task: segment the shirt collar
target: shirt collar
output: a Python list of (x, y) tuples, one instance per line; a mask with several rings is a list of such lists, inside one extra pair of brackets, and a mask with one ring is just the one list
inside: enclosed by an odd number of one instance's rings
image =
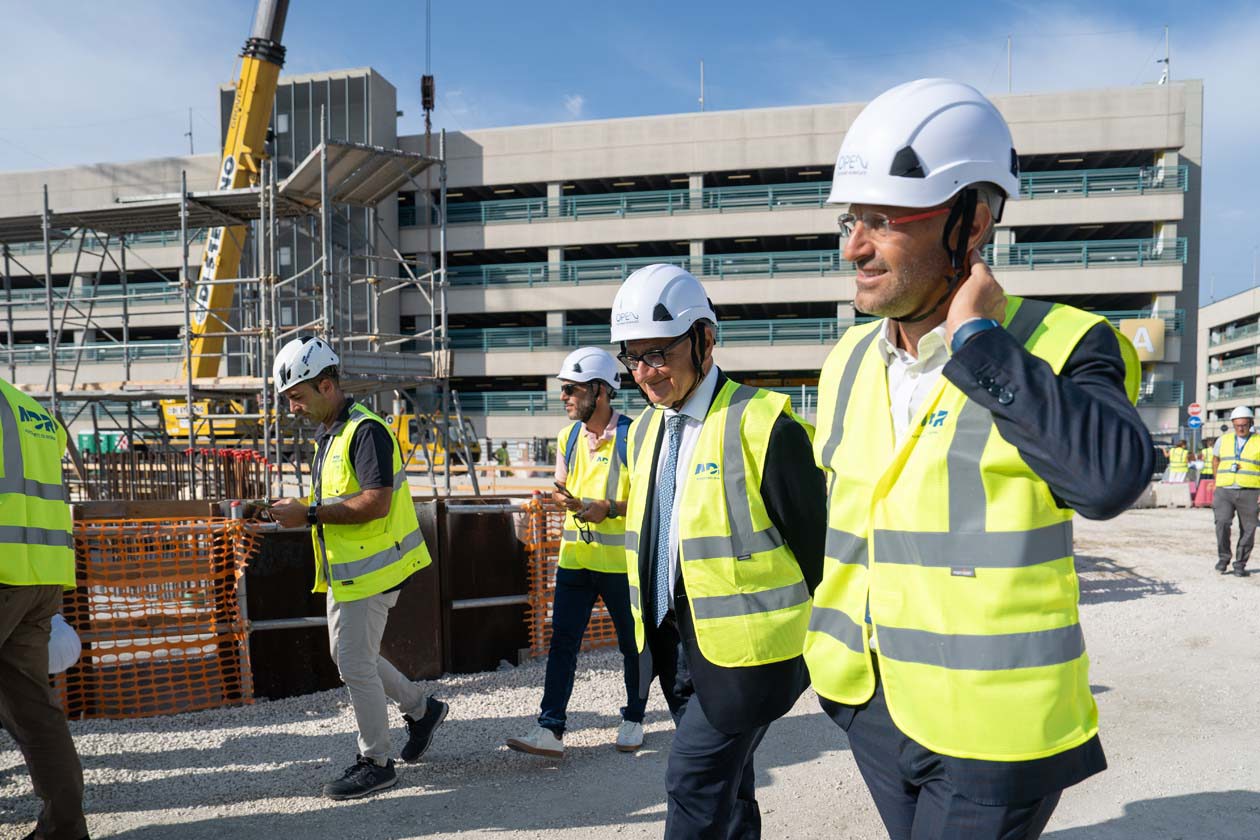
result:
[(711, 405), (720, 374), (719, 367), (715, 364), (689, 397), (680, 410), (665, 409), (666, 418), (679, 414), (702, 423), (707, 415)]
[(618, 423), (621, 413), (614, 408), (606, 425), (603, 430), (599, 435), (595, 435), (585, 423), (581, 426), (586, 436), (594, 441), (599, 442), (612, 439), (616, 433)]
[(948, 358), (950, 353), (946, 337), (946, 324), (943, 322), (935, 328), (921, 337), (918, 343), (917, 360), (895, 343), (895, 326), (892, 319), (888, 319), (878, 338), (877, 345), (886, 365), (897, 359), (913, 364), (916, 363), (925, 364), (942, 353)]

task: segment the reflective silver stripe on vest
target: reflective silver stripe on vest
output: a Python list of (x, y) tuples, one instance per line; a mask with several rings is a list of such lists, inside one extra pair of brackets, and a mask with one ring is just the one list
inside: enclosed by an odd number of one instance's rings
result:
[(46, 483), (25, 477), (24, 460), (21, 446), (20, 427), (15, 410), (4, 391), (0, 390), (0, 409), (4, 414), (0, 419), (4, 432), (0, 434), (4, 462), (3, 467), (5, 475), (0, 478), (0, 494), (14, 493), (50, 501), (69, 501), (67, 490), (63, 483)]
[(614, 434), (612, 451), (610, 455), (610, 463), (605, 492), (605, 499), (612, 501), (617, 499), (617, 495), (620, 473), (622, 467), (618, 453), (617, 440), (620, 434), (620, 428), (614, 424)]
[(697, 620), (725, 618), (750, 615), (794, 607), (808, 602), (810, 596), (805, 582), (801, 581), (788, 586), (751, 593), (739, 593), (715, 596), (694, 597), (690, 598), (694, 615)]
[[(625, 534), (614, 534), (601, 532), (592, 529), (590, 533), (592, 540), (592, 544), (598, 544), (602, 546), (624, 548), (626, 544)], [(563, 539), (573, 543), (584, 544), (579, 533), (575, 530), (564, 529), (562, 533)]]
[(1025, 531), (1013, 532), (916, 532), (875, 530), (875, 540), (879, 564), (916, 565), (929, 568), (952, 567), (971, 567), (981, 569), (1022, 568), (1062, 559), (1072, 555), (1072, 523), (1067, 521)]
[(755, 553), (773, 550), (783, 545), (783, 539), (774, 526), (758, 531), (754, 530), (744, 463), (741, 430), (742, 418), (758, 389), (744, 385), (737, 385), (725, 410), (723, 434), (722, 477), (730, 536), (715, 536), (688, 538), (681, 541), (680, 552), (685, 562), (733, 557), (738, 560), (748, 559)]
[(809, 625), (809, 631), (822, 633), (838, 641), (854, 652), (860, 654), (864, 653), (863, 628), (841, 610), (813, 605)]
[(926, 631), (880, 626), (877, 631), (880, 656), (894, 660), (937, 666), (954, 670), (994, 671), (1059, 665), (1074, 661), (1086, 651), (1080, 624), (1065, 627), (1033, 632), (996, 635), (939, 634)]
[(637, 532), (633, 531), (626, 531), (624, 535), (624, 545), (627, 551), (631, 551), (638, 552), (639, 542), (639, 536)]
[(73, 547), (72, 535), (64, 530), (12, 525), (0, 526), (0, 545), (18, 545), (64, 547), (68, 548)]
[[(342, 502), (356, 497), (362, 494), (364, 490), (360, 490), (345, 495), (325, 497), (321, 498), (320, 504), (332, 504)], [(405, 470), (400, 470), (394, 474), (393, 483), (393, 491), (396, 492), (400, 489), (407, 486), (407, 475)]]
[(346, 581), (384, 569), (409, 552), (423, 545), (423, 538), (421, 530), (417, 528), (401, 540), (398, 544), (358, 560), (344, 563), (334, 563), (331, 567), (331, 578), (336, 581)]
[(629, 603), (634, 607), (641, 610), (641, 605), (639, 599), (639, 589), (635, 586), (631, 585), (628, 587), (629, 595)]
[(651, 426), (648, 412), (655, 410), (649, 405), (640, 416), (633, 438), (633, 452), (636, 459), (642, 456), (641, 451), (646, 438), (648, 427)]
[(822, 465), (829, 466), (842, 438), (844, 418), (858, 372), (870, 345), (878, 336), (881, 330), (886, 329), (886, 325), (881, 321), (881, 325), (857, 342), (847, 362), (837, 389), (835, 408), (830, 433), (822, 452)]
[(829, 527), (826, 536), (825, 556), (833, 559), (843, 564), (853, 564), (866, 566), (868, 562), (868, 543), (865, 538), (837, 528)]

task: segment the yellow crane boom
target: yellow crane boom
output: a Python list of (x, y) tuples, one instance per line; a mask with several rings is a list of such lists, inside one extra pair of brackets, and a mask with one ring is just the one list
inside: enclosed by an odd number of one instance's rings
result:
[[(241, 54), (241, 68), (223, 151), (223, 160), (216, 189), (224, 190), (257, 184), (264, 155), (264, 146), (286, 49), (281, 44), (289, 0), (259, 0), (252, 31)], [(210, 282), (239, 277), (242, 246), (247, 231), (244, 226), (211, 228), (207, 237), (191, 311), (190, 354), (181, 367), (181, 373), (195, 378), (218, 376), (235, 286), (231, 284)], [(189, 429), (186, 404), (172, 400), (161, 403), (167, 432), (171, 436), (189, 435), (191, 444), (198, 429)], [(193, 404), (195, 415), (209, 412), (205, 401)]]

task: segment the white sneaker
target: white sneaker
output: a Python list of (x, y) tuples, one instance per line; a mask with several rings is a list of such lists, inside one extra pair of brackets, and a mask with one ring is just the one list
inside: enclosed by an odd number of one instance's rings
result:
[(641, 748), (644, 738), (643, 728), (641, 723), (623, 720), (619, 727), (616, 742), (616, 751), (631, 753), (635, 752)]
[(507, 738), (506, 743), (509, 748), (516, 751), (553, 758), (562, 758), (564, 754), (564, 747), (562, 742), (552, 731), (541, 726), (536, 726), (525, 738)]

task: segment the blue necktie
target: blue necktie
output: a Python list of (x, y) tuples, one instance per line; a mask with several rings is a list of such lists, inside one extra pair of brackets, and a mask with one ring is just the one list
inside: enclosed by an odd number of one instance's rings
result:
[(654, 603), (654, 625), (660, 627), (669, 608), (670, 572), (669, 540), (675, 496), (677, 463), (681, 436), (681, 427), (685, 419), (681, 414), (667, 418), (667, 446), (656, 493), (657, 523), (655, 560), (653, 569)]

